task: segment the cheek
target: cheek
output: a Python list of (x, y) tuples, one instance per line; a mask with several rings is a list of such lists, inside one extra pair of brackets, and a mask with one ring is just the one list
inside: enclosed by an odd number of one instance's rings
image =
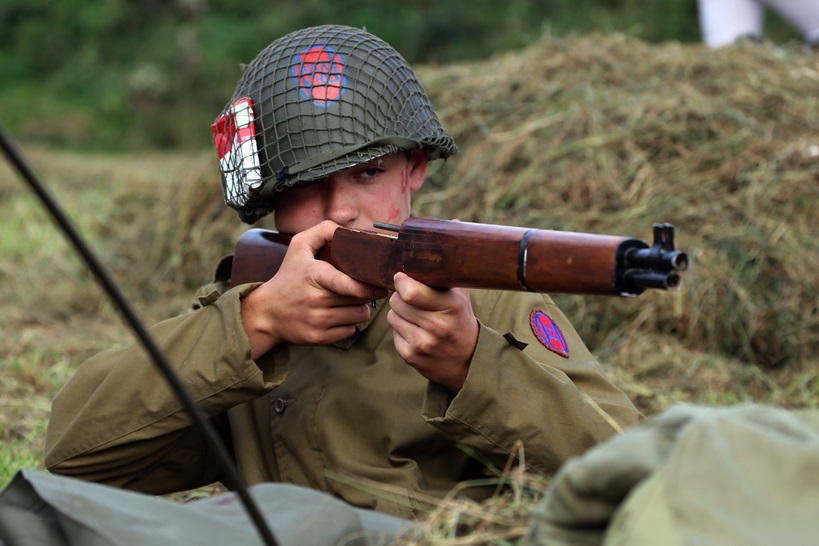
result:
[(387, 219), (387, 223), (400, 224), (404, 219), (402, 211), (397, 207), (395, 205), (391, 205), (390, 210), (389, 208)]
[(409, 173), (408, 169), (402, 169), (400, 173), (399, 184), (399, 193), (396, 199), (390, 200), (389, 207), (387, 211), (387, 222), (399, 224), (405, 220), (408, 214), (410, 189), (409, 184)]
[(274, 215), (276, 227), (279, 230), (288, 233), (297, 233), (318, 224), (322, 220), (320, 207), (314, 200), (306, 199), (300, 199), (298, 195), (282, 195), (276, 202), (274, 209)]

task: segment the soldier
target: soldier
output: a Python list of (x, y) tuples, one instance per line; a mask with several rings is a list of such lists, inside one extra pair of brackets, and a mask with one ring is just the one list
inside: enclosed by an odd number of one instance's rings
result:
[[(502, 468), (522, 443), (527, 469), (552, 474), (564, 461), (616, 433), (607, 417), (625, 428), (642, 417), (626, 395), (610, 382), (564, 315), (547, 295), (462, 289), (434, 290), (398, 272), (392, 293), (354, 280), (314, 255), (331, 240), (336, 226), (372, 229), (374, 221), (399, 224), (411, 214), (411, 193), (423, 187), (428, 161), (450, 156), (457, 151), (407, 62), (388, 44), (362, 30), (337, 25), (298, 30), (273, 42), (245, 69), (233, 97), (213, 127), (226, 201), (249, 223), (272, 211), (278, 230), (294, 235), (278, 274), (267, 282), (230, 287), (224, 275), (198, 293), (194, 311), (156, 324), (152, 330), (191, 392), (229, 444), (241, 474), (249, 484), (269, 481), (299, 484), (330, 493), (354, 505), (406, 517), (425, 508), (421, 498), (446, 496), (458, 482), (486, 476), (486, 460)], [(158, 495), (219, 481), (218, 470), (186, 414), (139, 346), (110, 350), (85, 361), (55, 399), (47, 434), (46, 464), (50, 471)], [(380, 483), (402, 492), (401, 499), (356, 485), (356, 481)], [(472, 487), (464, 494), (483, 499), (495, 488)]]

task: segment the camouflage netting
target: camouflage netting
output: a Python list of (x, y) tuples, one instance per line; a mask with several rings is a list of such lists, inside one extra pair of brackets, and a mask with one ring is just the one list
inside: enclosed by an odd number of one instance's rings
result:
[[(524, 50), (487, 61), (418, 71), (447, 130), (462, 150), (439, 171), (416, 202), (418, 215), (635, 236), (650, 241), (652, 222), (667, 221), (676, 225), (677, 247), (690, 253), (693, 263), (680, 293), (646, 293), (637, 300), (563, 297), (559, 300), (602, 359), (643, 358), (649, 368), (670, 344), (683, 344), (689, 351), (702, 351), (768, 366), (808, 364), (819, 352), (819, 243), (816, 236), (819, 207), (819, 53), (796, 46), (788, 50), (767, 44), (746, 43), (720, 50), (675, 43), (653, 45), (616, 35), (550, 39)], [(637, 353), (625, 349), (625, 343), (634, 344), (637, 331), (645, 343)]]

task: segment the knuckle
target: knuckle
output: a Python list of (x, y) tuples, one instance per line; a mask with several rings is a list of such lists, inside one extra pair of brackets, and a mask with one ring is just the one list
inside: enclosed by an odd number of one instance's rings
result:
[(404, 283), (401, 288), (399, 295), (406, 302), (412, 304), (417, 303), (420, 297), (421, 297), (421, 293), (417, 285), (413, 283)]
[(433, 335), (439, 336), (443, 334), (448, 331), (448, 322), (445, 317), (443, 317), (437, 314), (433, 314), (427, 318), (427, 322), (425, 326), (425, 330)]
[(415, 337), (411, 345), (414, 356), (420, 357), (432, 354), (437, 346), (436, 340), (433, 336), (427, 335), (424, 331), (422, 334)]
[(302, 300), (304, 308), (308, 309), (312, 309), (316, 310), (322, 308), (325, 299), (323, 294), (321, 292), (314, 290), (310, 290), (305, 293)]
[(307, 345), (318, 345), (323, 343), (324, 337), (324, 333), (316, 330), (311, 329), (307, 329), (303, 334), (304, 343)]

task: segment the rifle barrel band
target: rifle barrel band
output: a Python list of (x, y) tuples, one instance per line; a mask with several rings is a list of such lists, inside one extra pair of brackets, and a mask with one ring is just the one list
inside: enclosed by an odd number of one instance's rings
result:
[(520, 285), (527, 291), (531, 291), (526, 282), (526, 265), (528, 249), (528, 239), (538, 230), (533, 228), (526, 231), (520, 241), (518, 256), (517, 278)]

